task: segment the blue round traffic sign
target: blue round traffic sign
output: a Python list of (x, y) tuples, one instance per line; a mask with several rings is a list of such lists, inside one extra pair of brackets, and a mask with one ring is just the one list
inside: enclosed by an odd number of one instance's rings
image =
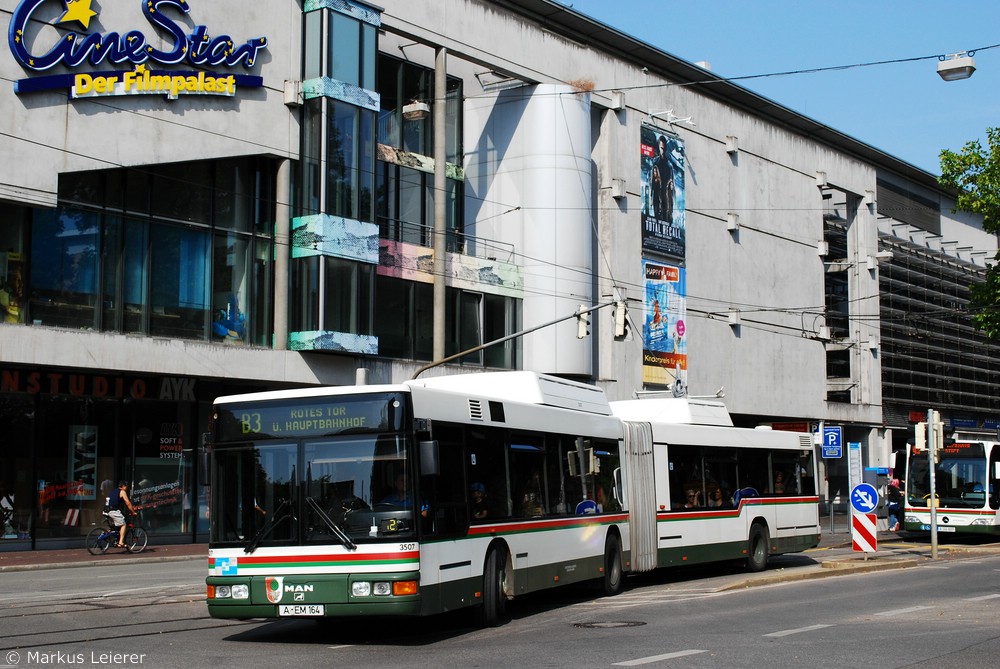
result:
[(853, 488), (851, 492), (851, 505), (857, 512), (865, 514), (873, 512), (879, 504), (879, 495), (875, 487), (867, 483), (860, 483)]

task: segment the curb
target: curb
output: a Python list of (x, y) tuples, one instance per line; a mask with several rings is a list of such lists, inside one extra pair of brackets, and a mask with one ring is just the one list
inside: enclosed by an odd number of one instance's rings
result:
[(186, 556), (159, 556), (124, 558), (109, 560), (98, 559), (69, 562), (0, 566), (0, 573), (41, 570), (46, 569), (58, 569), (79, 567), (100, 566), (111, 564), (116, 565), (155, 562), (159, 563), (195, 560), (208, 560), (206, 555), (188, 555)]
[(811, 580), (844, 575), (915, 567), (919, 562), (915, 559), (898, 559), (880, 560), (876, 559), (869, 559), (868, 564), (862, 561), (850, 559), (840, 560), (831, 560), (820, 563), (819, 568), (814, 568), (807, 571), (791, 571), (783, 568), (780, 572), (769, 574), (755, 578), (751, 578), (719, 588), (720, 592), (762, 586), (773, 585), (795, 581)]

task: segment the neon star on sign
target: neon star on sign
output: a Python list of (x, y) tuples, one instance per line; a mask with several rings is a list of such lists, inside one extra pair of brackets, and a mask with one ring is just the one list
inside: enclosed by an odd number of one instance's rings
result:
[(59, 20), (59, 23), (64, 23), (72, 21), (78, 21), (85, 29), (89, 29), (89, 20), (98, 14), (91, 9), (92, 0), (66, 0), (66, 11)]

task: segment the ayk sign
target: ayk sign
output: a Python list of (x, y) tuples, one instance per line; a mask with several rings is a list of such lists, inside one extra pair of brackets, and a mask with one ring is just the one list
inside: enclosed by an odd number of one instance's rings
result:
[[(22, 0), (11, 16), (8, 40), (11, 53), (26, 70), (41, 73), (61, 65), (72, 73), (30, 77), (14, 82), (17, 94), (62, 88), (69, 89), (73, 97), (156, 94), (175, 99), (181, 94), (234, 95), (238, 87), (260, 88), (263, 84), (262, 77), (233, 72), (236, 68), (251, 69), (268, 44), (266, 36), (251, 38), (239, 44), (227, 34), (212, 35), (205, 25), (196, 25), (189, 31), (178, 21), (191, 11), (187, 0), (135, 0), (138, 13), (149, 23), (152, 33), (148, 35), (137, 29), (103, 32), (91, 31), (91, 23), (100, 13), (94, 0)], [(193, 69), (157, 69), (157, 66), (187, 66)], [(96, 71), (101, 65), (117, 65), (119, 69)]]

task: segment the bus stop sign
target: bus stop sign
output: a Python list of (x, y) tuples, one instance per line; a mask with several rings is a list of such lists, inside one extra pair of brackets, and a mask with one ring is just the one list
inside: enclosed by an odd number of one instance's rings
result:
[(866, 514), (874, 512), (879, 503), (879, 496), (875, 487), (867, 483), (860, 483), (852, 489), (850, 498), (852, 506), (856, 513), (861, 514)]

